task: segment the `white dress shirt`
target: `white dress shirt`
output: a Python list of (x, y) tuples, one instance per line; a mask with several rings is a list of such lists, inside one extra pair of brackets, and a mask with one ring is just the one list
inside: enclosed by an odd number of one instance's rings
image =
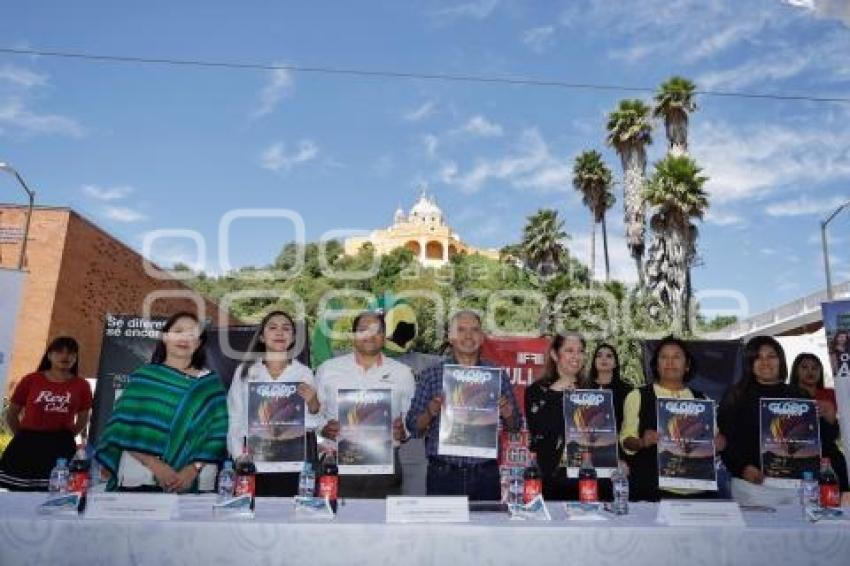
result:
[[(337, 390), (342, 389), (392, 389), (392, 407), (393, 421), (401, 415), (403, 423), (415, 390), (415, 384), (411, 368), (382, 354), (378, 359), (378, 363), (367, 369), (358, 365), (355, 352), (327, 360), (317, 369), (316, 376), (318, 396), (321, 407), (320, 412), (321, 417), (318, 430), (331, 420), (337, 420)], [(394, 440), (394, 446), (400, 444)]]
[[(228, 394), (228, 413), (229, 417), (228, 436), (228, 450), (234, 459), (242, 453), (243, 439), (248, 433), (248, 419), (247, 410), (248, 382), (291, 382), (306, 383), (315, 389), (315, 381), (311, 370), (297, 360), (291, 360), (280, 376), (275, 377), (271, 376), (265, 364), (261, 361), (254, 362), (250, 367), (246, 376), (242, 380), (242, 371), (244, 364), (240, 364), (234, 374)], [(310, 429), (315, 427), (318, 421), (318, 415), (310, 415), (309, 410), (305, 416), (305, 428)]]

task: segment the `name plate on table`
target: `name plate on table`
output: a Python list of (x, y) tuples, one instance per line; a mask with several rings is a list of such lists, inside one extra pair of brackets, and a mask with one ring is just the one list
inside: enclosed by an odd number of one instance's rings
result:
[(174, 494), (142, 493), (99, 493), (97, 494), (89, 494), (85, 518), (97, 519), (169, 520), (177, 516), (178, 496)]
[(697, 526), (726, 527), (731, 526), (744, 527), (745, 523), (740, 508), (736, 502), (717, 501), (719, 502), (693, 501), (666, 500), (660, 502), (658, 512), (657, 521), (670, 526)]
[(456, 523), (469, 522), (469, 505), (467, 497), (449, 497), (445, 496), (425, 497), (406, 497), (388, 496), (386, 500), (386, 523)]

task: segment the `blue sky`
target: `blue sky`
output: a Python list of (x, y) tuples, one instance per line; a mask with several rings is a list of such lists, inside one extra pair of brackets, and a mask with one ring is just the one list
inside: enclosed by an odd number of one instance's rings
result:
[[(0, 158), (14, 165), (38, 192), (39, 204), (70, 205), (139, 250), (150, 229), (189, 229), (206, 239), (205, 268), (218, 272), (218, 225), (224, 213), (237, 208), (288, 208), (302, 215), (310, 241), (331, 230), (385, 228), (398, 204), (409, 207), (425, 182), (462, 238), (475, 245), (495, 248), (518, 240), (526, 217), (540, 207), (556, 207), (566, 221), (572, 253), (585, 260), (589, 251), (589, 216), (571, 185), (572, 160), (582, 149), (600, 149), (618, 178), (622, 176), (618, 157), (604, 145), (605, 114), (622, 98), (651, 96), (647, 93), (329, 75), (301, 72), (110, 63), (0, 53)], [(308, 3), (153, 2), (120, 7), (111, 2), (64, 3), (33, 1), (8, 5), (0, 22), (1, 47), (80, 52), (109, 55), (431, 73), (524, 77), (572, 82), (654, 87), (672, 74), (683, 74), (707, 90), (841, 97), (850, 96), (850, 7), (847, 0), (676, 0), (532, 2), (513, 0), (437, 0), (424, 2)], [(710, 178), (711, 212), (701, 227), (699, 248), (704, 263), (693, 272), (696, 289), (732, 289), (743, 293), (753, 314), (824, 287), (818, 220), (850, 195), (850, 104), (702, 96), (690, 127), (691, 152)], [(232, 226), (231, 264), (267, 264), (293, 235), (292, 226), (279, 220), (240, 220)], [(830, 229), (834, 281), (850, 280), (850, 212), (835, 220)], [(622, 199), (618, 188), (618, 203), (609, 216), (610, 248), (616, 276), (633, 281), (635, 273), (623, 243)], [(158, 240), (151, 253), (158, 262), (193, 261), (192, 246), (187, 239)], [(659, 123), (649, 153), (650, 165), (666, 152), (663, 128)], [(2, 181), (11, 196), (15, 185)]]

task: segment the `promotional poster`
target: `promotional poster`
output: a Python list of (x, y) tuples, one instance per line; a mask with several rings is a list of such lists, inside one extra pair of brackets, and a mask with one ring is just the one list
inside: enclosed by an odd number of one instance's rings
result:
[(816, 401), (805, 399), (763, 399), (760, 403), (761, 460), (765, 486), (796, 488), (799, 484), (804, 471), (812, 471), (817, 478), (821, 453), (819, 430), (819, 424)]
[[(841, 300), (822, 304), (823, 321), (834, 384), (835, 399), (838, 413), (842, 415), (850, 414), (850, 300)], [(850, 434), (841, 434), (841, 446), (845, 455), (850, 454)]]
[(485, 458), (498, 458), (498, 435), (499, 413), (498, 405), (501, 392), (501, 368), (471, 366), (445, 365), (443, 373), (443, 406), (440, 419), (439, 442), (439, 455)]
[(694, 399), (680, 399), (658, 398), (657, 403), (657, 418), (659, 487), (704, 490), (717, 490), (717, 481), (715, 463), (715, 404), (714, 400)]
[(392, 427), (392, 389), (375, 389), (339, 389), (337, 395), (338, 419), (340, 430), (337, 445), (338, 470), (341, 475), (350, 474), (394, 474)]
[(599, 477), (605, 478), (609, 477), (618, 464), (618, 437), (613, 402), (613, 393), (608, 390), (579, 390), (565, 392), (563, 397), (565, 426), (565, 456), (568, 478), (578, 478), (583, 452), (590, 450), (592, 463)]
[(249, 381), (247, 394), (248, 444), (258, 472), (299, 472), (306, 457), (305, 402), (297, 392), (298, 382), (287, 382)]

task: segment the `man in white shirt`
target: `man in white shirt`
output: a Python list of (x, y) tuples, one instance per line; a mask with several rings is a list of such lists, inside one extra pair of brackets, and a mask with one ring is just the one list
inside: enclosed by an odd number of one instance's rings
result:
[(395, 474), (390, 475), (340, 475), (339, 495), (343, 497), (379, 498), (400, 493), (402, 478), (401, 466), (398, 457), (398, 446), (409, 438), (404, 422), (415, 388), (413, 374), (409, 367), (382, 354), (385, 337), (385, 322), (380, 314), (372, 312), (362, 312), (353, 321), (354, 343), (354, 352), (327, 360), (316, 370), (316, 382), (323, 423), (321, 435), (336, 441), (340, 428), (337, 418), (337, 390), (342, 389), (391, 389), (392, 394), (394, 461)]

